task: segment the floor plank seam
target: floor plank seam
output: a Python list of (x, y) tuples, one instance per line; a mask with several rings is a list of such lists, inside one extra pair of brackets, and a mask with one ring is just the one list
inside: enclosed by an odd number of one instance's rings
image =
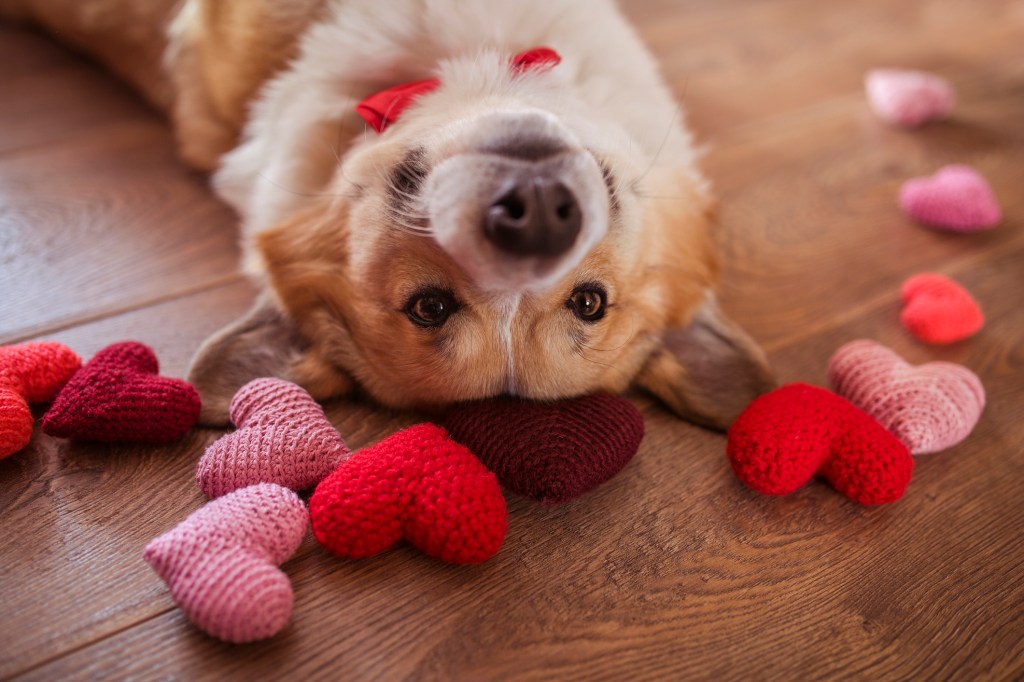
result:
[(66, 331), (78, 327), (142, 310), (246, 281), (246, 276), (236, 271), (230, 275), (212, 280), (198, 286), (182, 289), (171, 294), (154, 297), (124, 306), (114, 307), (75, 319), (48, 325), (42, 325), (22, 331), (8, 337), (0, 337), (0, 345), (8, 345), (17, 344)]

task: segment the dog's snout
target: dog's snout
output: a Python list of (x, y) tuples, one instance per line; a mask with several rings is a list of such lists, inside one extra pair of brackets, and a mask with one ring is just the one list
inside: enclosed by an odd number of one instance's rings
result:
[(489, 207), (485, 217), (484, 226), (485, 235), (498, 249), (520, 256), (558, 256), (568, 251), (573, 245), (581, 229), (582, 219), (581, 211), (577, 198), (565, 184), (540, 177), (531, 177), (520, 182)]

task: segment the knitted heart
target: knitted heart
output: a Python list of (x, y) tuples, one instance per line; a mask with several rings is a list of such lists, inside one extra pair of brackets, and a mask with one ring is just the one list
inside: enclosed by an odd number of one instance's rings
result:
[(629, 462), (637, 451), (644, 434), (643, 417), (629, 401), (613, 395), (594, 395), (553, 403), (542, 403), (509, 398), (490, 399), (456, 406), (448, 415), (445, 423), (454, 439), (468, 447), (495, 474), (502, 485), (517, 494), (546, 503), (561, 503), (582, 495), (609, 480)]
[(971, 433), (985, 406), (985, 392), (979, 378), (965, 367), (947, 362), (931, 362), (916, 367), (909, 364), (889, 348), (870, 340), (859, 340), (848, 343), (837, 350), (829, 362), (828, 370), (829, 380), (835, 391), (869, 414), (904, 443), (914, 455), (938, 452), (956, 445)]
[(874, 112), (887, 123), (908, 127), (914, 127), (927, 121), (943, 119), (949, 116), (955, 104), (955, 92), (948, 81), (938, 76), (920, 71), (892, 69), (872, 69), (865, 76), (865, 86), (869, 102)]
[(278, 567), (296, 551), (302, 541), (308, 522), (305, 506), (294, 492), (274, 484), (258, 484), (233, 492), (206, 504), (173, 529), (150, 542), (144, 550), (144, 558), (168, 586), (173, 599), (189, 620), (209, 635), (228, 642), (245, 643), (269, 637), (280, 631), (289, 621), (294, 599), (290, 581)]
[(215, 498), (239, 488), (262, 482), (273, 482), (297, 491), (311, 488), (330, 473), (350, 454), (342, 438), (327, 419), (321, 406), (302, 388), (292, 383), (278, 379), (262, 378), (246, 384), (235, 394), (230, 407), (230, 418), (239, 429), (220, 438), (207, 448), (197, 467), (196, 480), (201, 490), (210, 498)]
[(81, 366), (81, 358), (66, 346), (55, 342), (33, 342), (12, 346), (0, 347), (0, 459), (19, 451), (30, 442), (34, 420), (28, 404), (49, 402)]
[(764, 494), (781, 495), (795, 491), (817, 474), (824, 477), (840, 493), (861, 504), (872, 505), (894, 502), (902, 496), (911, 478), (914, 462), (906, 446), (868, 415), (843, 398), (821, 388), (795, 382), (754, 399), (728, 431), (727, 453), (735, 473), (747, 485)]
[(978, 332), (984, 324), (984, 316), (978, 304), (968, 291), (956, 282), (942, 275), (930, 273), (924, 273), (908, 278), (901, 287), (901, 295), (904, 305), (901, 315), (901, 323), (917, 337), (926, 342), (934, 344), (948, 344), (968, 338)]
[(200, 409), (200, 398), (195, 389), (185, 381), (158, 376), (158, 360), (150, 348), (138, 342), (122, 342), (106, 347), (75, 374), (60, 393), (43, 419), (43, 432), (56, 437), (105, 442), (163, 443), (173, 441), (185, 435), (197, 421)]
[(443, 429), (433, 424), (420, 424), (395, 434), (375, 445), (355, 453), (318, 485), (310, 500), (310, 511), (314, 535), (328, 550), (342, 557), (361, 558), (378, 554), (404, 538), (429, 555), (450, 563), (479, 563), (494, 555), (503, 541), (507, 527), (506, 506), (496, 479), (467, 449), (451, 440)]
[(957, 232), (974, 232), (995, 227), (1002, 219), (1001, 209), (989, 184), (977, 171), (967, 165), (949, 165), (942, 168), (932, 176), (907, 180), (900, 189), (899, 202), (901, 209), (912, 218), (926, 225)]

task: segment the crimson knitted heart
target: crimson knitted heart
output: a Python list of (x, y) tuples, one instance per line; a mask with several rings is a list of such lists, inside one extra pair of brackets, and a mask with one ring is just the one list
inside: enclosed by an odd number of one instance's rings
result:
[(904, 305), (901, 315), (901, 321), (906, 328), (923, 341), (934, 344), (948, 344), (968, 338), (978, 332), (984, 324), (984, 316), (976, 301), (967, 290), (953, 280), (939, 274), (923, 273), (907, 279), (901, 287), (901, 295)]
[(974, 232), (995, 227), (1002, 219), (1002, 211), (988, 182), (974, 169), (965, 165), (949, 165), (942, 168), (932, 176), (910, 179), (900, 188), (899, 203), (904, 212), (919, 222), (934, 227), (959, 232)]
[(871, 416), (903, 442), (914, 455), (938, 452), (956, 445), (971, 433), (985, 406), (985, 391), (978, 377), (966, 367), (946, 362), (931, 362), (915, 367), (906, 362), (892, 350), (874, 341), (858, 340), (846, 344), (836, 351), (828, 365), (829, 380), (835, 391)]
[(404, 538), (429, 555), (447, 562), (465, 564), (482, 562), (495, 554), (502, 544), (507, 528), (506, 505), (495, 477), (466, 448), (451, 440), (443, 429), (433, 424), (420, 424), (395, 434), (373, 446), (356, 452), (318, 485), (310, 500), (310, 511), (315, 537), (331, 552), (346, 558), (363, 558), (383, 552)]
[(150, 542), (144, 550), (144, 558), (168, 586), (172, 597), (188, 619), (207, 634), (227, 642), (244, 643), (267, 638), (279, 632), (289, 621), (294, 599), (290, 580), (278, 567), (295, 553), (305, 534), (308, 518), (304, 504), (294, 492), (274, 484), (259, 484), (235, 491), (206, 504), (173, 529)]
[(458, 405), (451, 410), (445, 422), (453, 438), (468, 447), (496, 475), (503, 486), (520, 495), (546, 503), (562, 503), (586, 493), (612, 478), (630, 461), (637, 451), (644, 434), (643, 417), (630, 402), (618, 396), (600, 394), (551, 403), (534, 402), (511, 398), (496, 398)]
[(902, 496), (911, 478), (914, 462), (906, 446), (868, 415), (843, 398), (821, 388), (795, 382), (756, 398), (737, 419), (728, 431), (727, 453), (735, 473), (748, 486), (764, 494), (783, 495), (795, 491), (817, 474), (829, 481), (838, 492), (861, 504), (874, 505), (894, 502)]
[(897, 69), (873, 69), (866, 74), (865, 86), (869, 102), (874, 112), (888, 123), (908, 127), (914, 127), (931, 120), (943, 119), (949, 116), (955, 104), (955, 92), (947, 80), (927, 72)]
[(327, 419), (321, 406), (301, 387), (280, 379), (262, 378), (247, 383), (235, 394), (230, 407), (230, 418), (239, 430), (222, 437), (209, 446), (198, 464), (196, 478), (199, 488), (211, 499), (240, 488), (262, 482), (273, 482), (297, 491), (310, 489), (337, 467), (350, 453), (339, 433)]
[(185, 381), (158, 376), (158, 360), (150, 348), (140, 343), (131, 341), (114, 344), (103, 349), (75, 374), (61, 391), (43, 419), (43, 431), (52, 436), (82, 440), (104, 442), (164, 443), (173, 441), (185, 435), (197, 421), (201, 405), (197, 391)]
[(55, 342), (31, 342), (24, 344), (0, 347), (0, 459), (19, 451), (29, 444), (33, 430), (34, 420), (28, 404), (49, 402), (81, 366), (81, 359), (68, 346)]

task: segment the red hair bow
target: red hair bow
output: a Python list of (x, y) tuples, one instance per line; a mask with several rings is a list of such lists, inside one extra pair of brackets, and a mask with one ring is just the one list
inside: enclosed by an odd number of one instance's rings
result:
[[(356, 106), (357, 113), (379, 133), (396, 120), (407, 107), (417, 98), (434, 90), (440, 86), (439, 79), (428, 79), (403, 84), (378, 92), (366, 98)], [(554, 67), (562, 60), (559, 54), (550, 48), (540, 47), (520, 53), (511, 58), (510, 65), (515, 73)]]

